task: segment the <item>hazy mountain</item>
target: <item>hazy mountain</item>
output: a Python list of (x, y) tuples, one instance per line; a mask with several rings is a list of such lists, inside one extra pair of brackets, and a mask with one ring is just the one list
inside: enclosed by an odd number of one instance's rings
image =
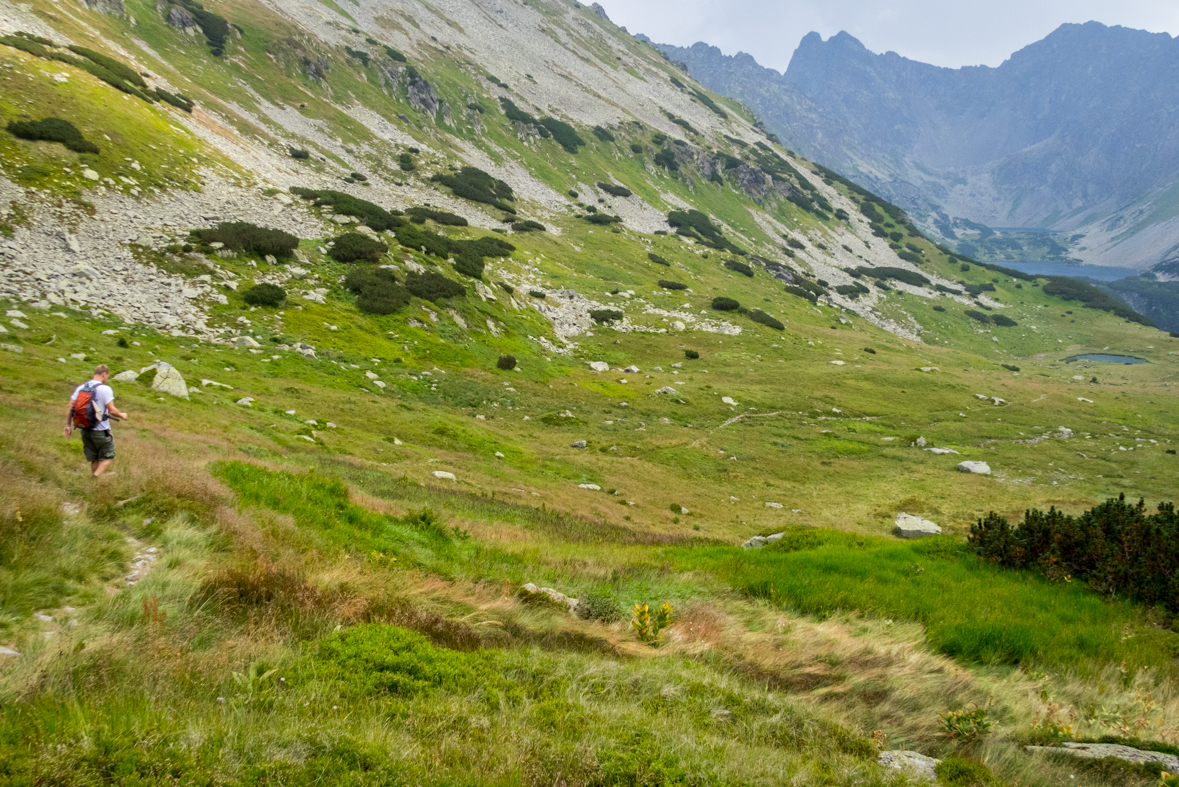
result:
[[(702, 84), (746, 103), (789, 145), (801, 153), (845, 172), (913, 211), (927, 227), (953, 243), (962, 230), (978, 230), (956, 218), (993, 227), (1026, 227), (1064, 231), (1070, 254), (1087, 262), (1146, 268), (1170, 255), (1179, 241), (1179, 201), (1174, 187), (1179, 179), (1179, 44), (1172, 36), (1090, 23), (1062, 26), (1045, 39), (1019, 51), (998, 67), (941, 68), (909, 60), (894, 53), (874, 54), (845, 32), (824, 41), (816, 32), (804, 37), (785, 74), (760, 67), (749, 55), (726, 56), (702, 43), (689, 48), (661, 47), (673, 60), (682, 60)], [(1017, 248), (988, 255), (1019, 259)]]

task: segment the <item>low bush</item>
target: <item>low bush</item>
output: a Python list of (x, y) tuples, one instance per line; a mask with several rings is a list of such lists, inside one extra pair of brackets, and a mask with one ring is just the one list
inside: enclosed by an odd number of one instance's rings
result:
[(1004, 315), (997, 314), (990, 316), (991, 322), (1000, 327), (1014, 327), (1018, 325), (1018, 322)]
[(727, 297), (720, 296), (713, 299), (711, 305), (712, 309), (720, 311), (737, 311), (741, 306), (737, 300)]
[(660, 288), (668, 290), (684, 290), (688, 289), (687, 285), (679, 282), (664, 280), (659, 280), (658, 285)]
[(523, 221), (513, 222), (511, 225), (512, 230), (516, 232), (544, 232), (548, 229), (542, 224), (533, 220), (525, 220)]
[(1002, 364), (1002, 368), (1003, 368), (1009, 371), (1016, 372), (1020, 372), (1020, 367), (1008, 364)]
[(388, 45), (384, 45), (384, 50), (387, 57), (394, 61), (403, 63), (407, 62), (406, 56), (398, 50)]
[(854, 300), (871, 291), (868, 288), (859, 282), (853, 282), (852, 284), (844, 285), (839, 285), (834, 288), (837, 293)]
[(931, 283), (929, 279), (919, 273), (902, 268), (886, 266), (876, 267), (866, 267), (862, 266), (854, 269), (855, 273), (879, 279), (892, 279), (916, 286), (927, 286)]
[(802, 250), (806, 248), (804, 243), (792, 237), (786, 236), (785, 239), (787, 246), (794, 249)]
[(405, 287), (412, 295), (436, 303), (441, 300), (449, 298), (464, 296), (466, 292), (465, 287), (460, 283), (453, 281), (434, 271), (429, 271), (422, 273), (410, 273), (406, 278)]
[(924, 261), (922, 257), (915, 253), (907, 250), (902, 250), (897, 252), (897, 256), (901, 259), (915, 264), (920, 264)]
[(182, 6), (192, 14), (205, 36), (211, 53), (215, 57), (221, 57), (224, 53), (225, 46), (230, 30), (230, 26), (226, 19), (214, 13), (207, 11), (197, 0), (177, 0), (178, 4)]
[(408, 304), (410, 297), (409, 291), (398, 283), (393, 271), (373, 265), (365, 265), (354, 268), (345, 278), (344, 285), (347, 289), (357, 294), (357, 307), (362, 312), (379, 315), (392, 314)]
[(291, 193), (320, 207), (328, 205), (335, 214), (351, 216), (361, 219), (369, 228), (377, 232), (390, 230), (405, 223), (400, 217), (400, 212), (389, 211), (373, 203), (342, 192), (330, 190), (315, 190), (298, 187), (292, 187)]
[(622, 219), (620, 217), (604, 213), (599, 213), (595, 212), (585, 216), (585, 220), (592, 224), (604, 226), (616, 223), (621, 223)]
[(1121, 318), (1150, 327), (1156, 327), (1150, 320), (1134, 311), (1124, 304), (1093, 286), (1077, 280), (1065, 277), (1049, 276), (1048, 281), (1041, 289), (1045, 294), (1062, 298), (1066, 300), (1081, 302), (1085, 307), (1110, 312)]
[(273, 284), (264, 283), (250, 287), (243, 292), (243, 299), (249, 305), (254, 306), (275, 307), (281, 304), (286, 298), (286, 292), (281, 288)]
[(501, 355), (497, 361), (497, 368), (501, 370), (508, 371), (515, 369), (517, 365), (517, 360), (513, 355), (507, 354), (509, 355)]
[(610, 592), (593, 590), (581, 594), (574, 612), (582, 620), (594, 620), (606, 623), (612, 623), (622, 619), (624, 615), (622, 605), (618, 598)]
[(547, 129), (557, 143), (567, 152), (573, 154), (578, 153), (579, 149), (587, 143), (579, 136), (574, 128), (569, 124), (552, 117), (546, 117), (539, 120), (540, 127)]
[(749, 277), (754, 277), (754, 270), (746, 263), (734, 260), (726, 260), (723, 264), (725, 268)]
[(878, 352), (874, 349), (869, 347), (862, 348), (864, 349), (862, 350), (866, 353), (875, 355)]
[(44, 141), (62, 144), (68, 149), (81, 154), (98, 154), (100, 151), (97, 145), (87, 140), (79, 129), (70, 122), (60, 118), (50, 117), (39, 121), (10, 121), (7, 126), (7, 131), (16, 137), (30, 141)]
[(633, 153), (638, 154), (643, 154), (644, 150), (643, 146), (639, 143), (630, 143), (629, 147)]
[(727, 119), (729, 116), (720, 106), (716, 104), (714, 100), (706, 94), (698, 90), (693, 89), (689, 92), (701, 103), (723, 119)]
[(116, 59), (90, 49), (79, 46), (69, 46), (68, 49), (72, 52), (88, 59), (106, 69), (121, 79), (141, 89), (147, 89), (147, 84), (142, 77), (134, 68)]
[(601, 141), (606, 142), (615, 142), (615, 136), (607, 129), (601, 126), (596, 126), (592, 129), (592, 133)]
[(291, 158), (298, 160), (310, 160), (310, 153), (308, 150), (291, 147), (288, 149), (288, 153)]
[(654, 163), (670, 171), (678, 171), (679, 165), (674, 152), (670, 147), (664, 147), (654, 155)]
[(368, 178), (364, 174), (357, 172), (351, 172), (345, 180), (352, 182), (359, 183), (363, 183), (367, 182)]
[(989, 324), (991, 320), (990, 316), (982, 312), (975, 310), (967, 310), (963, 313), (972, 319), (985, 324)]
[(415, 207), (409, 209), (405, 212), (412, 223), (422, 224), (428, 219), (445, 226), (451, 226), (464, 227), (469, 225), (468, 220), (461, 216), (448, 212), (426, 207)]
[(622, 311), (614, 309), (597, 309), (589, 311), (590, 316), (595, 322), (600, 324), (613, 322), (623, 319), (624, 315)]
[(200, 229), (192, 231), (191, 237), (203, 244), (221, 243), (229, 250), (262, 256), (269, 255), (279, 258), (291, 258), (300, 241), (297, 237), (284, 231), (261, 227), (247, 222), (229, 222), (212, 229)]
[(745, 254), (724, 237), (723, 233), (706, 214), (694, 209), (686, 211), (673, 210), (668, 213), (668, 222), (676, 230), (678, 234), (693, 238), (704, 245), (722, 251), (728, 251), (739, 254)]
[(162, 101), (171, 105), (187, 113), (191, 114), (195, 106), (194, 102), (181, 94), (174, 94), (161, 88), (156, 87), (154, 92), (157, 97)]
[(670, 267), (670, 263), (666, 259), (659, 255), (652, 252), (648, 254), (648, 257), (651, 262), (664, 266)]
[(970, 708), (947, 712), (939, 715), (939, 722), (950, 738), (968, 742), (989, 733), (992, 725), (988, 712), (985, 708), (974, 706)]
[(514, 200), (514, 192), (508, 184), (477, 168), (468, 166), (463, 168), (456, 174), (436, 174), (430, 179), (451, 189), (456, 196), (496, 207), (509, 212), (514, 212), (510, 205), (506, 203)]
[(993, 776), (990, 770), (984, 763), (957, 757), (948, 757), (940, 762), (935, 768), (935, 773), (938, 778), (938, 784), (947, 787), (1002, 787), (1002, 783)]
[(329, 256), (338, 262), (348, 263), (359, 262), (378, 262), (384, 254), (388, 253), (388, 245), (382, 241), (378, 241), (358, 233), (347, 233), (336, 238), (332, 247), (329, 251)]
[(1005, 518), (993, 512), (972, 527), (969, 542), (983, 559), (1010, 568), (1038, 570), (1050, 579), (1061, 580), (1073, 577), (1085, 580), (1088, 587), (1109, 596), (1123, 595), (1153, 605), (1163, 606), (1172, 613), (1179, 612), (1179, 518), (1172, 503), (1159, 503), (1155, 513), (1148, 513), (1143, 500), (1132, 506), (1123, 495), (1095, 507), (1075, 518), (1053, 508), (1046, 513), (1033, 509), (1026, 512), (1023, 523), (1017, 527), (1010, 526)]
[(685, 349), (685, 357), (690, 360), (695, 360), (700, 358), (700, 354), (698, 351), (690, 349)]
[(413, 171), (417, 168), (412, 155), (408, 153), (401, 153), (398, 157), (398, 163), (400, 170), (407, 172)]
[(529, 296), (538, 299), (544, 299), (547, 297), (545, 292), (538, 290), (530, 290), (528, 293)]
[(626, 198), (632, 196), (633, 192), (625, 187), (600, 181), (596, 184), (599, 189), (613, 196)]
[(370, 63), (370, 56), (368, 52), (361, 50), (355, 50), (347, 46), (346, 45), (345, 50), (348, 57), (361, 61), (364, 67), (369, 67)]
[(935, 312), (944, 312), (946, 311), (945, 307), (939, 305), (935, 305), (932, 307)]
[(784, 324), (770, 315), (760, 310), (754, 309), (749, 311), (748, 315), (754, 322), (780, 331), (784, 330)]

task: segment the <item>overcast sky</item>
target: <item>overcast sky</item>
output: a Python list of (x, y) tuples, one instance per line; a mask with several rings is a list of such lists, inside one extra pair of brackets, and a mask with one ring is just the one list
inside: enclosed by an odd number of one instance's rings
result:
[(802, 36), (816, 30), (826, 39), (844, 29), (875, 52), (894, 51), (908, 58), (949, 67), (984, 64), (996, 67), (1017, 50), (1046, 36), (1063, 23), (1093, 21), (1179, 35), (1179, 0), (921, 0), (645, 0), (598, 0), (615, 23), (627, 27), (630, 33), (644, 33), (656, 42), (687, 46), (700, 40), (718, 47), (728, 56), (744, 50), (765, 66), (784, 71)]

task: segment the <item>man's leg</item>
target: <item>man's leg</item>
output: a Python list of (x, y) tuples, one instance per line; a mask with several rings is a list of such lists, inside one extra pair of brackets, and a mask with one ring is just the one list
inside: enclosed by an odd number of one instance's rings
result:
[(92, 463), (92, 471), (93, 477), (99, 477), (107, 470), (112, 463), (113, 460), (103, 460)]

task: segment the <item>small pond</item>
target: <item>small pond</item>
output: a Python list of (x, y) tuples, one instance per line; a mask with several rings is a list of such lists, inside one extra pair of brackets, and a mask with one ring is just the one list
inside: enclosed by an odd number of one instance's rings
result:
[(1074, 356), (1062, 360), (1067, 363), (1079, 361), (1090, 361), (1100, 363), (1108, 363), (1129, 365), (1150, 363), (1145, 359), (1132, 356), (1099, 353), (1092, 353)]

